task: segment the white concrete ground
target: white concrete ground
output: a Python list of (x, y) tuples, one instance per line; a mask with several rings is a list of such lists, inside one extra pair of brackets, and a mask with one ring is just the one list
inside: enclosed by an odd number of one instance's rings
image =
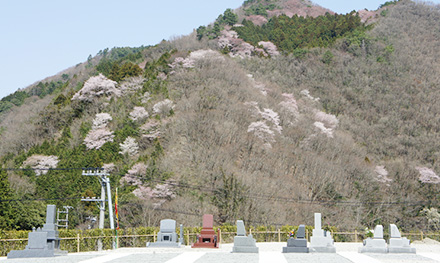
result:
[(188, 246), (181, 248), (122, 248), (112, 251), (74, 253), (70, 253), (66, 256), (50, 258), (14, 259), (0, 258), (1, 263), (11, 262), (20, 263), (24, 262), (41, 263), (56, 263), (60, 262), (77, 263), (133, 263), (143, 262), (166, 263), (197, 263), (208, 262), (213, 263), (228, 262), (237, 263), (248, 262), (273, 263), (277, 262), (284, 263), (302, 262), (347, 263), (351, 262), (358, 263), (374, 263), (421, 262), (425, 263), (434, 262), (440, 262), (440, 243), (428, 239), (423, 242), (415, 242), (411, 245), (416, 248), (417, 254), (362, 254), (358, 253), (358, 248), (362, 246), (362, 243), (335, 243), (337, 253), (281, 253), (283, 247), (287, 243), (257, 243), (259, 250), (259, 254), (244, 254), (231, 253), (233, 244), (222, 244), (219, 249), (194, 249)]

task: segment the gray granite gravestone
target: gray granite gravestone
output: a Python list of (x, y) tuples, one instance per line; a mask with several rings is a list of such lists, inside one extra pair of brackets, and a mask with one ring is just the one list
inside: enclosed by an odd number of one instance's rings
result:
[(56, 205), (47, 205), (46, 222), (43, 226), (43, 228), (33, 229), (33, 231), (28, 234), (28, 244), (24, 250), (13, 250), (8, 253), (7, 258), (22, 258), (45, 257), (51, 257), (63, 255), (67, 255), (67, 251), (60, 250), (60, 240), (59, 235), (55, 221), (56, 215)]
[(251, 234), (247, 236), (246, 237), (246, 233), (244, 223), (242, 220), (237, 220), (237, 236), (234, 237), (234, 244), (232, 252), (235, 253), (258, 253), (259, 251), (258, 247), (256, 247), (256, 242), (253, 238)]
[(176, 228), (176, 221), (171, 219), (165, 219), (160, 221), (160, 230), (158, 234), (157, 235), (157, 241), (153, 243), (149, 242), (147, 243), (147, 247), (180, 247), (181, 245), (177, 237)]
[(311, 239), (310, 246), (310, 252), (331, 253), (335, 253), (336, 251), (333, 240), (330, 233), (321, 229), (321, 215), (320, 213), (316, 213), (314, 214), (315, 220), (315, 225)]
[(385, 240), (383, 237), (383, 226), (381, 225), (377, 225), (374, 230), (374, 234), (373, 238), (368, 238), (363, 241), (363, 247), (359, 248), (359, 253), (387, 253), (388, 251), (387, 245)]
[(180, 235), (179, 239), (179, 243), (182, 245), (184, 245), (184, 240), (183, 236), (184, 232), (183, 224), (180, 224), (180, 232), (179, 237)]
[(390, 237), (388, 247), (388, 252), (391, 253), (416, 253), (416, 249), (411, 247), (410, 244), (410, 240), (404, 237), (402, 239), (400, 232), (395, 224), (390, 224)]
[(292, 237), (287, 240), (287, 247), (283, 247), (282, 253), (309, 253), (309, 249), (307, 246), (307, 241), (305, 238), (305, 225), (300, 225), (297, 232), (296, 239)]

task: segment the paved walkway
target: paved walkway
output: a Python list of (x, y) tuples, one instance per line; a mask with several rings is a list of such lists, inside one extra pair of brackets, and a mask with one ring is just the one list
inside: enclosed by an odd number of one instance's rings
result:
[(189, 247), (179, 248), (122, 248), (114, 251), (71, 253), (65, 256), (50, 258), (14, 259), (0, 258), (1, 263), (11, 262), (20, 263), (24, 262), (41, 263), (56, 263), (60, 262), (75, 263), (134, 263), (143, 262), (166, 263), (200, 263), (205, 262), (216, 263), (225, 262), (240, 263), (244, 262), (275, 263), (313, 262), (334, 263), (370, 263), (421, 262), (425, 263), (436, 262), (440, 262), (440, 245), (436, 244), (411, 244), (417, 249), (417, 254), (363, 254), (357, 253), (358, 248), (362, 246), (362, 243), (335, 243), (337, 253), (281, 253), (283, 247), (287, 243), (256, 243), (260, 251), (258, 254), (238, 253), (231, 253), (233, 244), (222, 244), (220, 249), (193, 249)]

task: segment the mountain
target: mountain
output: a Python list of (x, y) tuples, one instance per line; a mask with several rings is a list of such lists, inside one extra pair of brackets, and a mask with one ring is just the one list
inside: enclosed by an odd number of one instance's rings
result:
[(122, 227), (156, 224), (165, 216), (193, 226), (203, 213), (213, 213), (217, 224), (232, 223), (241, 218), (254, 225), (311, 224), (313, 212), (322, 212), (325, 223), (343, 230), (371, 227), (377, 224), (396, 223), (405, 230), (432, 228), (422, 209), (438, 207), (439, 160), (440, 154), (439, 57), (440, 32), (435, 31), (440, 15), (438, 6), (404, 0), (388, 2), (365, 18), (355, 12), (345, 15), (335, 14), (307, 1), (269, 1), (247, 0), (239, 10), (225, 10), (211, 25), (201, 26), (193, 34), (146, 47), (105, 49), (85, 62), (3, 99), (0, 104), (0, 156), (3, 167), (9, 169), (2, 185), (8, 195), (4, 199), (28, 199), (28, 202), (5, 202), (2, 217), (10, 219), (4, 228), (27, 229), (42, 222), (45, 202), (74, 206), (71, 226), (84, 227), (86, 216), (98, 214), (97, 207), (79, 201), (80, 196), (98, 196), (100, 187), (96, 178), (81, 176), (81, 167), (104, 167), (111, 175), (112, 187), (119, 187), (119, 214)]

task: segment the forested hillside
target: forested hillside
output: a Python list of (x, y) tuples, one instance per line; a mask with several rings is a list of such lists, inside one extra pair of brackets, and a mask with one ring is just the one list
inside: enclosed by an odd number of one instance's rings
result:
[[(3, 168), (0, 174), (0, 227), (6, 229), (30, 229), (43, 223), (46, 204), (73, 205), (71, 227), (85, 228), (88, 224), (86, 217), (99, 214), (95, 204), (80, 202), (81, 196), (99, 196), (100, 186), (96, 178), (81, 176), (81, 167), (104, 167), (111, 175), (112, 188), (119, 187), (119, 213), (121, 227), (156, 225), (162, 218), (172, 218), (187, 225), (195, 225), (204, 213), (213, 213), (217, 224), (234, 223), (236, 219), (243, 219), (249, 224), (312, 224), (313, 212), (322, 212), (325, 223), (341, 229), (350, 229), (393, 223), (406, 230), (438, 228), (426, 216), (426, 210), (439, 206), (440, 112), (439, 100), (440, 56), (440, 32), (436, 30), (440, 16), (440, 7), (406, 0), (387, 2), (366, 21), (354, 12), (345, 15), (328, 13), (306, 1), (278, 1), (248, 0), (237, 10), (227, 10), (210, 25), (202, 25), (192, 34), (146, 47), (105, 49), (86, 61), (3, 99), (0, 103), (0, 162)], [(256, 16), (264, 17), (263, 23), (255, 23)]]

